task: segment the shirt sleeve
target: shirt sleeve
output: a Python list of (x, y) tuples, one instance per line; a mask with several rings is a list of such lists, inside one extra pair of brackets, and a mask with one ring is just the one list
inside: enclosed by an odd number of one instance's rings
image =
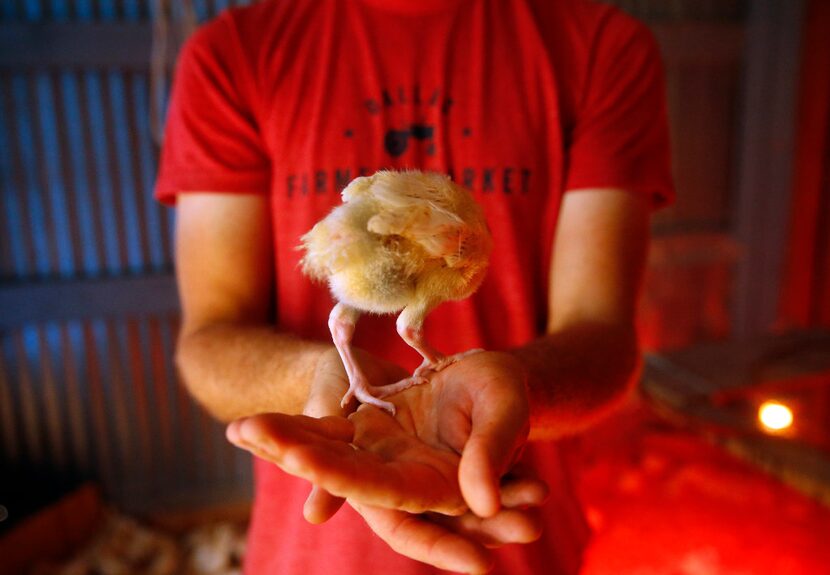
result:
[(245, 73), (247, 69), (232, 25), (221, 15), (217, 20), (197, 31), (184, 46), (178, 60), (164, 136), (155, 191), (156, 199), (167, 204), (175, 204), (176, 194), (192, 191), (257, 194), (267, 193), (270, 183), (270, 163), (263, 144), (252, 103), (253, 83)]
[(647, 196), (655, 208), (674, 200), (664, 74), (658, 47), (650, 31), (643, 24), (615, 10), (597, 34), (590, 62), (590, 71), (577, 109), (567, 152), (566, 190), (602, 187), (620, 188)]

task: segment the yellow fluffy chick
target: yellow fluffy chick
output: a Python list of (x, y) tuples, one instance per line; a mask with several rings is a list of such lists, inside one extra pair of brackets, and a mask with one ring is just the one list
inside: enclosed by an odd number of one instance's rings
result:
[[(394, 413), (394, 404), (379, 399), (427, 381), (425, 374), (442, 369), (464, 355), (445, 356), (429, 346), (422, 336), (423, 318), (443, 301), (464, 299), (473, 293), (483, 281), (492, 247), (492, 240), (481, 209), (467, 190), (442, 174), (416, 171), (380, 171), (371, 176), (355, 178), (342, 192), (342, 203), (301, 238), (305, 254), (301, 262), (303, 271), (313, 278), (326, 281), (337, 302), (329, 317), (329, 328), (349, 378), (350, 387), (342, 402), (344, 406), (354, 397)], [(351, 348), (355, 324), (361, 312), (398, 313), (397, 330), (403, 340), (423, 356), (424, 361), (411, 377), (390, 385), (373, 387), (360, 369)]]

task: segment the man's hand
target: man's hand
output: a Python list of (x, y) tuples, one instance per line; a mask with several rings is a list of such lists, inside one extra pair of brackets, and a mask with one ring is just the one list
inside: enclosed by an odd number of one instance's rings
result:
[[(435, 511), (450, 515), (458, 515), (467, 511), (457, 481), (459, 456), (450, 450), (430, 446), (402, 428), (390, 415), (373, 407), (360, 408), (352, 421), (338, 417), (315, 418), (280, 414), (264, 414), (245, 419), (229, 426), (227, 434), (230, 441), (277, 465), (288, 473), (302, 478), (334, 495), (374, 506), (398, 509), (412, 513)], [(313, 522), (320, 522), (329, 518), (316, 511), (314, 502), (308, 502), (306, 516)]]
[[(517, 459), (528, 433), (528, 407), (521, 369), (510, 355), (481, 351), (432, 375), (430, 384), (416, 386), (390, 398), (398, 408), (397, 418), (365, 405), (350, 416), (355, 432), (345, 421), (333, 422), (331, 416), (344, 415), (338, 403), (348, 384), (336, 353), (320, 360), (305, 412), (313, 417), (268, 414), (237, 421), (228, 428), (229, 440), (334, 494), (372, 505), (414, 512), (437, 511), (446, 514), (461, 514), (468, 507), (479, 517), (490, 517), (500, 509), (500, 479)], [(369, 377), (376, 382), (393, 382), (402, 375), (398, 368), (367, 356), (361, 361)], [(347, 441), (360, 449), (353, 451)]]
[[(517, 457), (527, 435), (527, 403), (521, 371), (509, 355), (483, 352), (475, 354), (433, 375), (431, 383), (410, 389), (391, 398), (398, 408), (397, 418), (370, 406), (363, 406), (346, 421), (338, 403), (348, 384), (337, 354), (320, 360), (305, 413), (315, 417), (266, 414), (238, 421), (227, 428), (230, 441), (315, 484), (303, 512), (311, 522), (323, 522), (335, 513), (345, 497), (379, 536), (400, 553), (442, 568), (473, 572), (485, 570), (490, 556), (485, 547), (532, 541), (538, 537), (541, 523), (532, 507), (542, 504), (548, 490), (544, 483), (517, 467), (505, 475)], [(400, 369), (365, 355), (360, 363), (374, 383), (391, 383), (404, 376)]]
[(402, 426), (429, 445), (441, 446), (461, 455), (458, 473), (459, 486), (466, 504), (478, 517), (492, 517), (500, 508), (499, 486), (501, 477), (511, 468), (520, 455), (529, 431), (529, 408), (526, 386), (526, 375), (521, 364), (511, 355), (494, 352), (477, 352), (431, 376), (429, 384), (412, 388), (392, 398), (399, 410), (398, 419)]

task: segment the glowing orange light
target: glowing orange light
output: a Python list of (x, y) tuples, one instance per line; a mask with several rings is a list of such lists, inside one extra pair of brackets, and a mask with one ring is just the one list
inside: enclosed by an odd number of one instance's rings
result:
[(793, 422), (793, 414), (791, 409), (785, 405), (774, 401), (767, 401), (762, 404), (758, 411), (758, 418), (764, 427), (770, 430), (777, 431), (783, 430), (789, 428)]

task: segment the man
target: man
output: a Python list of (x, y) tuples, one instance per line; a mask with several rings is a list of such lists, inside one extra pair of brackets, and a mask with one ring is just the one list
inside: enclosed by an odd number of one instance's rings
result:
[[(227, 12), (195, 34), (180, 58), (157, 188), (159, 200), (177, 204), (177, 270), (184, 316), (176, 358), (188, 390), (216, 417), (229, 422), (228, 439), (256, 453), (256, 495), (246, 563), (247, 573), (426, 573), (437, 567), (473, 573), (494, 566), (497, 573), (574, 573), (585, 530), (553, 440), (580, 430), (606, 411), (632, 387), (638, 364), (634, 312), (645, 260), (650, 210), (672, 197), (662, 71), (654, 42), (643, 26), (611, 8), (577, 0), (274, 0)], [(326, 328), (332, 301), (324, 287), (311, 284), (298, 270), (298, 238), (339, 202), (339, 191), (351, 178), (387, 167), (443, 171), (471, 189), (484, 209), (496, 242), (487, 279), (472, 299), (441, 305), (426, 319), (425, 336), (444, 352), (486, 348), (435, 375), (430, 383), (396, 395), (397, 419), (368, 406), (346, 419), (338, 404), (347, 383)], [(394, 381), (419, 361), (396, 335), (390, 318), (364, 318), (358, 326), (354, 343), (363, 349), (361, 364), (376, 384)], [(272, 464), (316, 484), (304, 508), (311, 525), (300, 517), (309, 487)], [(545, 505), (539, 483), (529, 468), (552, 487)], [(524, 542), (492, 552), (487, 547)]]

